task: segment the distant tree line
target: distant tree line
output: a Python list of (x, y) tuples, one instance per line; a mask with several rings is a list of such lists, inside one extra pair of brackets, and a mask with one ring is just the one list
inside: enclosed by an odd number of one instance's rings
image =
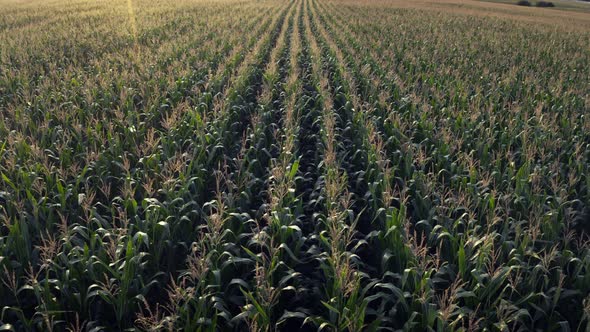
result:
[[(552, 2), (544, 1), (539, 1), (534, 5), (537, 7), (555, 7), (555, 6)], [(517, 5), (524, 6), (532, 6), (532, 3), (526, 0), (521, 0), (517, 2)], [(582, 0), (585, 1), (590, 1), (590, 0)]]

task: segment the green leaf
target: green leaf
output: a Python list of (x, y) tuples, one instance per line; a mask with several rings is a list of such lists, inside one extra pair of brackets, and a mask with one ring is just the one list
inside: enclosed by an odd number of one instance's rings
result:
[(256, 309), (256, 310), (262, 317), (265, 322), (268, 322), (268, 316), (261, 305), (260, 305), (251, 292), (247, 292), (240, 288), (242, 292), (249, 300)]
[(291, 166), (291, 168), (288, 177), (288, 178), (291, 182), (295, 177), (299, 167), (300, 162), (298, 158)]
[(465, 276), (466, 270), (466, 257), (463, 240), (459, 247), (458, 254), (458, 259), (459, 271), (462, 278), (466, 277)]
[(325, 301), (321, 301), (322, 304), (331, 311), (337, 314), (340, 314), (339, 310), (332, 306), (326, 302)]
[(3, 173), (0, 174), (2, 174), (2, 178), (13, 190), (18, 191), (17, 188), (11, 180)]

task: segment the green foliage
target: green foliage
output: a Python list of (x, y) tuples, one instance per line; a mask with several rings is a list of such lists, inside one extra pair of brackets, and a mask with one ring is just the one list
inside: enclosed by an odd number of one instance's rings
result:
[(572, 14), (579, 27), (537, 11), (526, 17), (537, 25), (517, 21), (490, 4), (491, 17), (441, 3), (440, 13), (404, 1), (372, 2), (340, 0), (179, 2), (138, 1), (0, 2), (0, 84), (0, 331), (244, 331), (314, 330), (335, 331), (422, 331), (587, 330), (590, 325), (590, 251), (588, 237), (590, 190), (589, 50), (590, 31), (585, 20)]

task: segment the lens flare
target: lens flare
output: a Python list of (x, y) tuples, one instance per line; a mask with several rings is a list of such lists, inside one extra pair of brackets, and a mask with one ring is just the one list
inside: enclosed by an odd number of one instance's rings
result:
[(138, 35), (136, 22), (134, 9), (133, 7), (132, 0), (127, 0), (127, 5), (129, 20), (131, 26), (135, 47), (136, 49), (137, 47), (137, 43)]

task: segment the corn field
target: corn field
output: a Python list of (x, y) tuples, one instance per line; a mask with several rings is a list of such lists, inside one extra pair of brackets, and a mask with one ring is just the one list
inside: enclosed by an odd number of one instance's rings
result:
[(0, 331), (590, 331), (590, 15), (586, 12), (521, 7), (468, 0), (176, 0), (0, 0)]

